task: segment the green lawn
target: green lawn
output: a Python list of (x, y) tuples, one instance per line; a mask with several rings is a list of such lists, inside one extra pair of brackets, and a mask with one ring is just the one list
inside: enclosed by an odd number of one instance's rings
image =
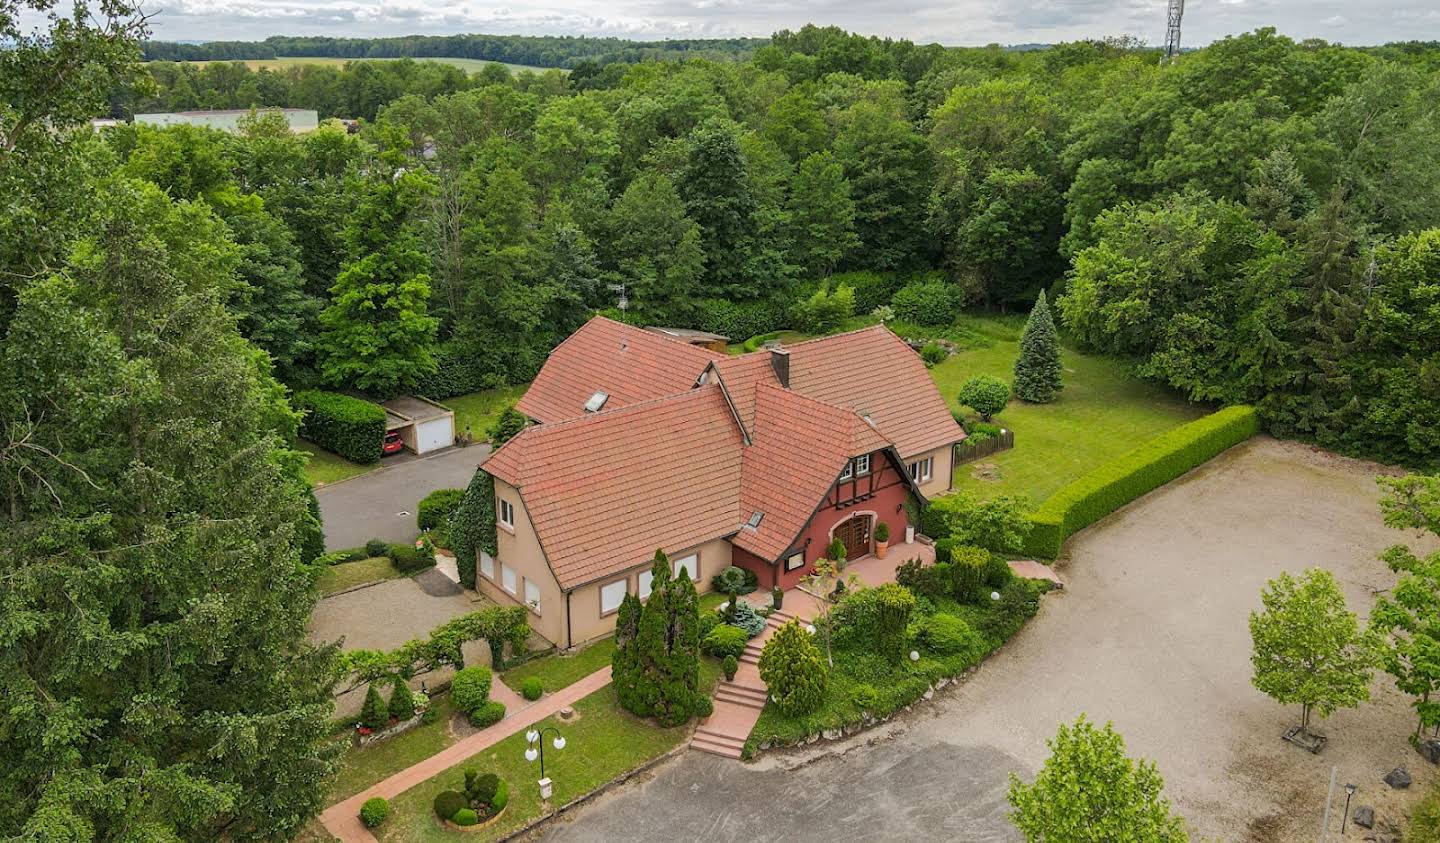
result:
[(499, 678), (508, 686), (518, 692), (524, 680), (532, 676), (538, 676), (546, 693), (560, 690), (610, 664), (615, 645), (613, 636), (587, 645), (570, 655), (554, 654), (531, 660), (503, 672)]
[[(1165, 431), (1203, 415), (1210, 408), (1188, 402), (1160, 386), (1133, 377), (1123, 362), (1062, 349), (1065, 388), (1055, 403), (1032, 405), (1015, 400), (994, 421), (1015, 431), (1015, 448), (956, 467), (955, 486), (987, 497), (1003, 493), (1022, 493), (1038, 504), (1073, 479)], [(951, 409), (961, 409), (956, 398), (964, 381), (977, 374), (993, 374), (1010, 383), (1018, 350), (1018, 333), (1023, 320), (962, 320), (965, 326), (992, 339), (991, 345), (959, 352), (930, 371)], [(995, 466), (994, 477), (983, 479), (974, 476), (977, 465)]]
[(484, 441), (491, 426), (502, 412), (520, 398), (528, 387), (526, 384), (470, 393), (444, 400), (444, 404), (455, 411), (455, 432), (462, 435), (468, 426), (475, 441)]
[[(450, 733), (449, 722), (455, 711), (448, 692), (432, 697), (431, 705), (435, 713), (434, 719), (400, 735), (367, 746), (348, 749), (342, 757), (338, 772), (329, 789), (329, 804), (343, 800), (435, 754), (456, 742), (457, 738)], [(348, 733), (344, 740), (349, 743)]]
[[(501, 741), (392, 800), (392, 817), (376, 831), (382, 841), (495, 840), (536, 819), (543, 812), (536, 783), (540, 777), (539, 764), (524, 760), (526, 741), (523, 731)], [(620, 709), (612, 686), (608, 686), (576, 702), (577, 718), (568, 724), (549, 717), (534, 728), (557, 726), (568, 742), (563, 751), (546, 744), (546, 773), (553, 781), (552, 807), (558, 807), (680, 745), (688, 735), (687, 727), (663, 728), (634, 717)], [(511, 799), (500, 821), (478, 833), (465, 834), (446, 830), (435, 818), (432, 807), (434, 796), (442, 790), (457, 789), (463, 782), (463, 771), (469, 769), (496, 773), (509, 784)]]
[(306, 471), (307, 478), (314, 487), (332, 483), (365, 473), (379, 467), (379, 463), (368, 465), (355, 464), (337, 455), (325, 450), (306, 440), (296, 439), (295, 447), (309, 455)]
[(389, 557), (375, 557), (367, 559), (333, 565), (322, 572), (317, 582), (321, 595), (327, 595), (342, 591), (362, 584), (397, 578), (405, 575), (392, 565)]

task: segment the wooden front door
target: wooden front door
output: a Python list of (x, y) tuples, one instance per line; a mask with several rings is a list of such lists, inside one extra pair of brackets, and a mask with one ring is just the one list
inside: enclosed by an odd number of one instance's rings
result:
[(845, 544), (847, 560), (855, 560), (870, 553), (871, 524), (871, 515), (856, 515), (842, 522), (835, 528), (834, 535)]

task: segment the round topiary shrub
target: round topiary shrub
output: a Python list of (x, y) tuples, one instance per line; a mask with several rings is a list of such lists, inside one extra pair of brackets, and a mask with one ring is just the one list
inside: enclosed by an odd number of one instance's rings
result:
[(457, 812), (468, 807), (468, 802), (464, 794), (451, 790), (446, 790), (437, 794), (433, 802), (433, 808), (436, 815), (443, 820), (452, 820)]
[(723, 659), (729, 657), (737, 659), (743, 652), (749, 637), (746, 631), (734, 626), (722, 624), (713, 628), (702, 640), (702, 649), (708, 654), (714, 657)]
[(451, 689), (452, 698), (458, 710), (471, 714), (481, 708), (488, 701), (493, 679), (491, 671), (483, 666), (470, 666), (457, 671), (452, 680)]
[(455, 825), (463, 827), (475, 826), (480, 821), (477, 812), (473, 809), (467, 807), (461, 809), (454, 814), (450, 819)]
[(464, 496), (466, 490), (446, 488), (433, 491), (423, 498), (417, 508), (417, 525), (420, 530), (430, 530), (438, 528), (446, 524)]
[(695, 716), (702, 718), (709, 717), (713, 712), (713, 701), (710, 697), (700, 696), (695, 701), (694, 712)]
[(733, 680), (738, 670), (738, 661), (735, 655), (731, 654), (725, 656), (722, 662), (722, 670), (727, 681)]
[(976, 634), (964, 620), (950, 614), (937, 613), (925, 619), (921, 624), (919, 637), (923, 646), (933, 652), (946, 655), (951, 655), (979, 648), (982, 644)]
[(472, 804), (485, 805), (490, 805), (499, 787), (500, 781), (499, 777), (493, 773), (476, 774), (472, 771), (466, 771), (466, 794)]
[(365, 801), (360, 810), (359, 815), (362, 822), (367, 828), (375, 828), (382, 824), (390, 815), (390, 805), (385, 798), (376, 796)]
[(498, 701), (492, 700), (482, 704), (479, 708), (469, 713), (469, 717), (472, 724), (482, 728), (487, 727), (499, 722), (506, 716), (506, 706)]
[(958, 396), (959, 404), (973, 408), (987, 422), (995, 415), (1004, 410), (1011, 397), (1011, 389), (1003, 380), (989, 375), (976, 375), (965, 382)]
[(526, 678), (522, 683), (521, 693), (524, 698), (529, 701), (534, 701), (540, 699), (543, 694), (543, 684), (541, 678), (534, 676)]
[(380, 557), (388, 555), (390, 545), (386, 542), (377, 538), (372, 538), (365, 543), (365, 552), (368, 558)]

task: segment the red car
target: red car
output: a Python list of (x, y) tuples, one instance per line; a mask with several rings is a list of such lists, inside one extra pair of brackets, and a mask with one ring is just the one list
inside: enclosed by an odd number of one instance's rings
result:
[(399, 432), (395, 431), (390, 431), (385, 434), (382, 447), (382, 454), (386, 456), (394, 454), (404, 450), (404, 443)]

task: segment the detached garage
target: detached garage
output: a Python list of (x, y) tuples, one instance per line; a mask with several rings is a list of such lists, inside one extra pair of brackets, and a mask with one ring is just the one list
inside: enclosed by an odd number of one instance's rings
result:
[(387, 413), (387, 433), (394, 432), (399, 434), (407, 449), (417, 454), (424, 454), (453, 445), (455, 440), (453, 411), (442, 405), (419, 397), (403, 396), (380, 403)]

